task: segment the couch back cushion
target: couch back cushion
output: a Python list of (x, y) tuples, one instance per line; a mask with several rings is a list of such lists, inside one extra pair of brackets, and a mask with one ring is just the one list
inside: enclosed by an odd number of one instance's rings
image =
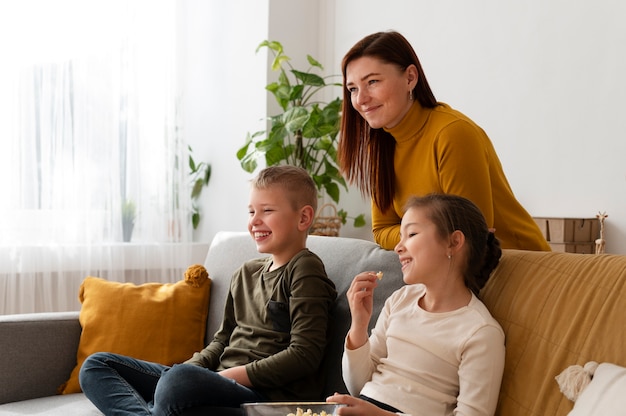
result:
[(568, 366), (576, 364), (583, 365), (589, 361), (608, 362), (626, 367), (626, 321), (623, 316), (626, 309), (626, 256), (557, 253), (505, 250), (500, 264), (481, 293), (483, 301), (504, 329), (506, 336), (506, 362), (497, 415), (524, 416), (567, 415), (573, 405), (560, 391), (555, 377)]
[[(350, 315), (346, 293), (354, 276), (363, 271), (383, 272), (384, 276), (375, 292), (375, 308), (370, 327), (373, 326), (386, 298), (395, 290), (403, 285), (401, 270), (397, 255), (392, 251), (383, 250), (375, 243), (365, 240), (337, 237), (309, 236), (307, 244), (308, 248), (322, 259), (329, 277), (335, 284), (338, 294), (332, 313), (328, 347), (324, 365), (326, 379), (324, 397), (335, 392), (347, 392), (341, 374), (341, 361), (344, 339), (350, 324)], [(247, 259), (264, 256), (256, 251), (256, 246), (247, 232), (220, 232), (214, 237), (205, 262), (205, 266), (212, 280), (211, 297), (207, 333), (207, 343), (219, 327), (229, 283), (233, 272)]]

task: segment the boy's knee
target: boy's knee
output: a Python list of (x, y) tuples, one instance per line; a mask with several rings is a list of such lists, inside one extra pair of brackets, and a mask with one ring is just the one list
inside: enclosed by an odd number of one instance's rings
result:
[(166, 370), (162, 373), (157, 386), (157, 390), (164, 394), (176, 396), (185, 394), (190, 391), (194, 391), (201, 385), (205, 383), (208, 370), (203, 368), (188, 364), (176, 364)]
[(85, 360), (81, 366), (79, 375), (85, 371), (86, 371), (95, 367), (100, 367), (106, 364), (106, 359), (107, 353), (98, 352), (88, 356)]
[(193, 378), (193, 374), (198, 367), (186, 364), (176, 364), (171, 367), (165, 370), (162, 374), (159, 383), (162, 384), (168, 384), (174, 387), (178, 386), (183, 385), (189, 380)]
[(87, 357), (81, 366), (78, 377), (79, 383), (83, 391), (89, 383), (90, 379), (94, 369), (99, 369), (106, 365), (108, 353), (97, 352)]

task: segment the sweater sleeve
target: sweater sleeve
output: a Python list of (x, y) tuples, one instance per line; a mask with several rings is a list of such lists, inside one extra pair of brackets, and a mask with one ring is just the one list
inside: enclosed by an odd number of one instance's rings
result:
[(344, 343), (344, 351), (342, 359), (342, 372), (345, 384), (350, 394), (354, 396), (358, 396), (366, 382), (370, 380), (373, 370), (370, 359), (370, 347), (369, 341), (357, 349), (349, 350)]
[(372, 231), (375, 242), (379, 244), (384, 249), (392, 251), (400, 240), (400, 226), (401, 218), (392, 207), (386, 212), (381, 211), (373, 201), (371, 205), (372, 221)]
[(494, 326), (482, 326), (468, 341), (463, 350), (461, 361), (458, 372), (459, 376), (459, 393), (457, 399), (457, 406), (454, 412), (454, 416), (491, 416), (495, 414), (503, 372), (505, 357), (504, 337), (501, 329)]
[(387, 356), (386, 336), (392, 299), (394, 295), (386, 300), (367, 342), (362, 346), (354, 350), (350, 350), (346, 347), (344, 341), (344, 353), (342, 359), (342, 372), (345, 384), (351, 394), (357, 396), (360, 394), (365, 384), (372, 379), (372, 375), (376, 371), (381, 359)]
[(213, 340), (202, 350), (193, 354), (191, 358), (184, 363), (207, 368), (215, 371), (219, 365), (221, 355), (228, 344), (230, 335), (236, 324), (234, 316), (234, 305), (231, 291), (229, 291), (226, 299), (222, 323), (219, 329), (215, 334)]

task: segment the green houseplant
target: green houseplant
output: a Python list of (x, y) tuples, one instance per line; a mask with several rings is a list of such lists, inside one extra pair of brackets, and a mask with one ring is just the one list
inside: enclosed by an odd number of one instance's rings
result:
[(208, 185), (211, 175), (211, 165), (206, 162), (196, 162), (192, 155), (193, 151), (190, 145), (188, 147), (189, 152), (188, 163), (190, 171), (191, 187), (192, 213), (192, 221), (193, 229), (197, 229), (201, 218), (200, 209), (196, 201), (199, 198), (204, 187)]
[[(318, 99), (320, 91), (328, 87), (341, 86), (341, 83), (326, 83), (330, 77), (323, 77), (312, 71), (323, 70), (323, 66), (308, 54), (307, 59), (310, 66), (306, 71), (297, 70), (293, 67), (280, 42), (265, 40), (257, 48), (257, 52), (266, 46), (274, 55), (271, 69), (279, 72), (278, 80), (267, 85), (266, 89), (274, 96), (283, 112), (268, 118), (268, 129), (247, 134), (245, 144), (237, 151), (237, 157), (243, 169), (251, 174), (257, 168), (259, 159), (264, 159), (266, 166), (285, 164), (299, 166), (307, 170), (313, 178), (320, 192), (326, 193), (336, 204), (340, 201), (340, 188), (349, 189), (338, 168), (336, 149), (337, 145), (342, 101), (339, 97), (327, 103)], [(341, 209), (337, 213), (344, 225), (348, 217), (354, 219), (353, 226), (358, 227), (365, 225), (364, 213), (355, 217), (349, 217), (345, 210)]]

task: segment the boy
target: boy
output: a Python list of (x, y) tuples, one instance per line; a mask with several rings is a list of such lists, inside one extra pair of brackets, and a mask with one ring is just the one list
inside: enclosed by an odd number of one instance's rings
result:
[(81, 368), (80, 383), (85, 394), (104, 414), (161, 415), (177, 414), (190, 407), (203, 406), (236, 408), (247, 402), (291, 400), (319, 400), (322, 387), (318, 371), (325, 351), (329, 313), (336, 296), (334, 284), (327, 277), (322, 261), (306, 248), (306, 239), (316, 211), (317, 191), (313, 180), (304, 169), (291, 166), (275, 166), (263, 169), (253, 181), (250, 196), (248, 230), (260, 253), (267, 253), (271, 256), (246, 262), (233, 276), (221, 326), (211, 343), (184, 363), (170, 367), (108, 353), (97, 353), (88, 358)]

